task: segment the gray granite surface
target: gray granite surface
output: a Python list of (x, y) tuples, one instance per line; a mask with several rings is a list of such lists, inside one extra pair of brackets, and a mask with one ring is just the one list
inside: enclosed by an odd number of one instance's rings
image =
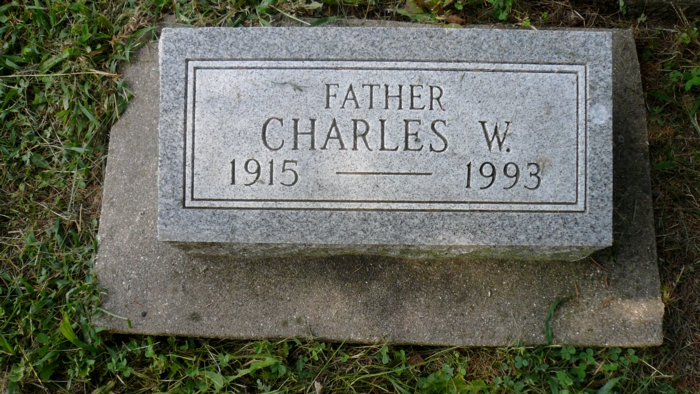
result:
[(288, 28), (268, 29), (164, 29), (160, 43), (161, 96), (158, 239), (207, 253), (217, 252), (264, 256), (286, 254), (318, 256), (357, 253), (423, 258), (468, 254), (485, 257), (577, 260), (612, 243), (612, 97), (611, 32), (599, 31), (520, 31), (489, 29), (332, 28)]
[(634, 41), (630, 31), (614, 31), (613, 40), (614, 55), (614, 247), (595, 253), (592, 258), (581, 262), (472, 260), (459, 258), (438, 261), (370, 256), (305, 257), (254, 259), (239, 255), (211, 257), (189, 255), (169, 244), (157, 241), (158, 57), (156, 43), (141, 49), (134, 63), (124, 70), (124, 77), (136, 96), (111, 132), (99, 233), (99, 248), (96, 269), (100, 285), (104, 287), (101, 307), (116, 315), (128, 318), (134, 323), (130, 328), (124, 320), (103, 314), (94, 318), (93, 323), (115, 332), (256, 339), (298, 337), (366, 343), (378, 341), (440, 345), (498, 346), (519, 343), (544, 344), (544, 323), (549, 307), (565, 296), (575, 297), (561, 305), (552, 320), (555, 343), (586, 346), (649, 346), (661, 344), (663, 307), (660, 296), (649, 180), (645, 114)]

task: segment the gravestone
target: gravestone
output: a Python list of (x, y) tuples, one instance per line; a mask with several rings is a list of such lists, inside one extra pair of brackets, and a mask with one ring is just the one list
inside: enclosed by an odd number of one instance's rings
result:
[[(99, 232), (99, 248), (95, 269), (103, 291), (101, 308), (111, 313), (95, 316), (93, 324), (117, 332), (157, 335), (179, 335), (249, 339), (298, 337), (364, 343), (380, 341), (434, 345), (496, 346), (546, 343), (543, 324), (553, 303), (567, 296), (574, 298), (561, 304), (550, 321), (555, 343), (576, 346), (648, 346), (661, 344), (663, 307), (660, 296), (649, 179), (645, 113), (634, 40), (631, 31), (612, 30), (613, 203), (613, 247), (600, 250), (584, 261), (546, 261), (461, 258), (435, 259), (408, 259), (383, 256), (353, 255), (322, 257), (293, 256), (260, 258), (239, 253), (211, 255), (195, 254), (158, 239), (158, 156), (159, 60), (157, 43), (141, 48), (123, 74), (135, 97), (111, 131)], [(486, 40), (492, 33), (485, 29), (473, 29), (474, 39), (484, 47), (502, 45), (499, 40)], [(566, 45), (561, 43), (548, 48), (524, 47), (522, 52), (541, 53)], [(408, 38), (443, 33), (433, 28), (409, 33)], [(389, 45), (371, 40), (366, 44), (390, 53)], [(572, 46), (559, 52), (562, 57), (579, 49)], [(528, 54), (519, 59), (510, 59), (510, 63), (524, 62)], [(295, 42), (289, 40), (290, 52), (296, 51)], [(253, 45), (250, 56), (259, 56)], [(281, 93), (289, 85), (277, 85)], [(328, 216), (336, 211), (320, 211)], [(481, 61), (497, 63), (493, 58)]]
[(249, 256), (289, 255), (378, 254), (411, 257), (440, 257), (460, 255), (530, 259), (579, 259), (612, 244), (612, 32), (383, 28), (327, 28), (230, 29), (226, 28), (164, 29), (160, 43), (161, 97), (158, 239), (203, 253), (243, 253)]

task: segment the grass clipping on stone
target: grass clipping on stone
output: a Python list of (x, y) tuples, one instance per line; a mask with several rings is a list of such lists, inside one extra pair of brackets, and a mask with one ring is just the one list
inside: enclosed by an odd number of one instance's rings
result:
[[(590, 5), (549, 2), (477, 1), (472, 0), (413, 2), (337, 0), (193, 2), (178, 1), (72, 2), (65, 0), (38, 1), (0, 5), (0, 392), (132, 393), (145, 392), (385, 392), (408, 393), (483, 392), (590, 393), (697, 391), (700, 372), (699, 292), (700, 220), (700, 141), (697, 120), (700, 78), (697, 21), (668, 26)], [(648, 100), (657, 228), (664, 299), (667, 305), (665, 346), (655, 349), (577, 349), (572, 347), (434, 348), (378, 344), (365, 346), (292, 339), (277, 342), (113, 335), (95, 330), (88, 321), (99, 309), (100, 290), (91, 271), (96, 251), (102, 180), (110, 128), (125, 109), (131, 94), (119, 78), (119, 67), (144, 40), (156, 39), (156, 22), (166, 13), (175, 14), (179, 22), (195, 26), (267, 26), (282, 18), (325, 18), (348, 17), (421, 21), (449, 25), (502, 22), (523, 27), (569, 26), (584, 27), (635, 27)]]

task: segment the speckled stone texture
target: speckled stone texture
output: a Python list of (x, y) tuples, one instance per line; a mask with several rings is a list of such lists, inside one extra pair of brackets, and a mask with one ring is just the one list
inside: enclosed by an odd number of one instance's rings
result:
[(629, 30), (613, 32), (614, 65), (614, 247), (592, 255), (601, 268), (592, 261), (564, 262), (507, 261), (458, 259), (428, 260), (362, 256), (251, 259), (237, 255), (213, 257), (189, 255), (169, 244), (157, 241), (158, 55), (155, 43), (142, 49), (123, 75), (136, 96), (111, 133), (105, 181), (96, 272), (104, 293), (101, 308), (132, 320), (131, 328), (123, 320), (103, 314), (92, 322), (111, 331), (159, 335), (180, 335), (253, 339), (299, 337), (366, 343), (381, 341), (437, 345), (503, 346), (517, 343), (544, 344), (544, 322), (549, 308), (557, 300), (570, 295), (575, 298), (562, 304), (552, 320), (555, 343), (585, 346), (649, 346), (661, 344), (663, 307), (660, 295), (653, 226), (644, 105), (633, 36)]
[(488, 29), (332, 28), (286, 28), (270, 29), (164, 29), (160, 43), (159, 239), (206, 253), (219, 251), (264, 257), (282, 254), (320, 256), (358, 253), (420, 258), (457, 256), (577, 260), (612, 244), (612, 37), (609, 31), (519, 31)]

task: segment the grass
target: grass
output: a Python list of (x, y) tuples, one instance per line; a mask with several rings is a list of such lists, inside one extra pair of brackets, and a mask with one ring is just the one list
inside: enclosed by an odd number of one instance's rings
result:
[[(700, 48), (697, 20), (687, 20), (680, 12), (675, 20), (654, 20), (654, 16), (628, 16), (617, 7), (608, 8), (583, 2), (487, 0), (417, 0), (413, 1), (303, 0), (159, 1), (155, 0), (101, 1), (38, 0), (0, 5), (0, 392), (124, 393), (153, 392), (398, 392), (471, 392), (592, 393), (698, 392), (700, 388), (700, 275), (700, 157), (700, 131), (697, 126), (700, 97)], [(446, 24), (498, 23), (526, 28), (563, 26), (582, 27), (631, 27), (635, 31), (647, 101), (655, 215), (663, 298), (666, 305), (664, 345), (651, 349), (576, 349), (568, 347), (434, 348), (378, 344), (367, 346), (290, 339), (278, 342), (114, 335), (98, 331), (88, 323), (99, 306), (99, 295), (92, 269), (96, 251), (102, 179), (110, 127), (125, 109), (131, 94), (119, 77), (119, 69), (144, 40), (155, 39), (155, 24), (166, 13), (189, 25), (240, 26), (267, 25), (277, 19), (308, 16), (323, 18), (354, 16), (359, 18), (407, 20)]]

